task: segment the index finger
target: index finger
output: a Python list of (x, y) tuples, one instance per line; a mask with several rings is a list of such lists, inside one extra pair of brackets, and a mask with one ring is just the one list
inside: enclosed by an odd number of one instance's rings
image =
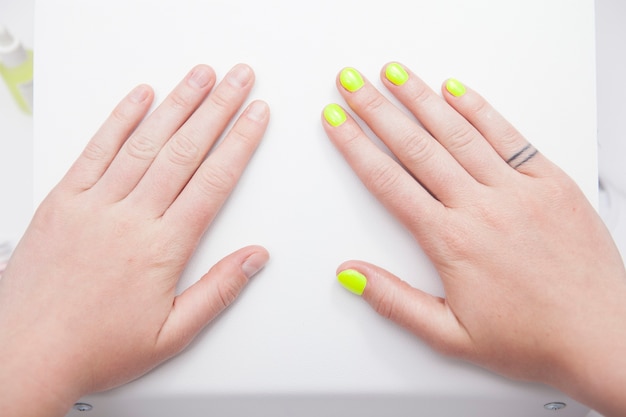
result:
[[(269, 122), (269, 107), (265, 102), (255, 101), (246, 108), (224, 139), (202, 164), (195, 173), (189, 182), (163, 215), (164, 219), (174, 225), (176, 230), (184, 229), (184, 233), (189, 233), (189, 228), (199, 238), (221, 207), (235, 186), (261, 140)], [(180, 222), (180, 219), (193, 219), (193, 222), (189, 221)]]
[(414, 233), (425, 228), (415, 227), (418, 223), (436, 221), (441, 217), (442, 204), (431, 196), (415, 179), (394, 160), (380, 149), (371, 141), (352, 117), (350, 117), (338, 104), (330, 104), (323, 110), (323, 125), (327, 135), (369, 191), (397, 218)]

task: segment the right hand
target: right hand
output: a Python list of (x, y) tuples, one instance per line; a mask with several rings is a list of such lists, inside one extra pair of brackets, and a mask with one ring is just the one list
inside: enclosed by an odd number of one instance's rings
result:
[(410, 330), (440, 352), (469, 360), (512, 378), (545, 382), (612, 416), (626, 414), (626, 354), (626, 273), (619, 253), (603, 223), (574, 182), (566, 174), (538, 152), (478, 94), (452, 79), (442, 89), (443, 99), (406, 68), (394, 63), (389, 69), (402, 76), (382, 70), (381, 81), (420, 122), (421, 126), (390, 102), (354, 69), (344, 69), (336, 84), (347, 103), (400, 160), (396, 162), (371, 142), (356, 121), (336, 106), (325, 109), (324, 126), (330, 138), (368, 189), (410, 230), (437, 268), (444, 285), (445, 299), (426, 294), (379, 267), (360, 261), (348, 261), (338, 268), (340, 280), (361, 295), (376, 311)]

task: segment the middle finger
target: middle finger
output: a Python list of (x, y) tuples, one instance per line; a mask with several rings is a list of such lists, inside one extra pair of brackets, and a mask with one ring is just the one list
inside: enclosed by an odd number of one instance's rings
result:
[(126, 197), (132, 191), (151, 165), (162, 147), (197, 108), (213, 86), (215, 81), (215, 74), (211, 67), (204, 65), (198, 65), (192, 69), (182, 82), (171, 92), (160, 106), (131, 134), (113, 160), (105, 173), (95, 186), (111, 201), (118, 201)]
[(251, 68), (243, 64), (239, 64), (232, 69), (205, 101), (187, 121), (172, 137), (162, 149), (152, 165), (129, 197), (136, 204), (142, 205), (155, 216), (161, 216), (178, 195), (188, 182), (244, 101), (251, 89), (254, 81), (254, 75)]
[(475, 191), (475, 187), (478, 183), (456, 161), (447, 150), (424, 129), (387, 99), (354, 68), (343, 68), (337, 80), (338, 89), (348, 104), (397, 157), (410, 173), (438, 199), (446, 206), (457, 206)]
[(381, 73), (381, 78), (386, 87), (401, 101), (422, 124), (476, 180), (486, 185), (490, 185), (506, 177), (510, 173), (510, 169), (480, 132), (418, 77), (403, 66), (397, 63), (389, 63)]

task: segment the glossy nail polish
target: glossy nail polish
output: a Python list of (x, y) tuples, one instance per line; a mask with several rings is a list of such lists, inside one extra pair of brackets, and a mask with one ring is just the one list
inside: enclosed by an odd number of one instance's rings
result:
[(338, 281), (348, 290), (353, 293), (358, 295), (362, 295), (367, 284), (367, 279), (364, 275), (357, 271), (352, 269), (348, 269), (340, 272), (337, 276)]
[(340, 74), (340, 82), (343, 87), (350, 92), (354, 92), (360, 89), (364, 85), (364, 81), (361, 75), (356, 69), (352, 68), (344, 68)]
[(451, 78), (446, 81), (446, 85), (445, 85), (448, 92), (450, 92), (453, 96), (458, 97), (462, 96), (466, 93), (466, 89), (464, 85), (460, 82), (453, 78)]
[(329, 104), (324, 108), (323, 113), (325, 119), (330, 125), (334, 127), (338, 127), (346, 121), (347, 117), (343, 109), (339, 105), (335, 104)]
[(404, 84), (408, 80), (409, 76), (407, 72), (400, 64), (396, 63), (390, 63), (385, 70), (385, 74), (386, 78), (394, 84), (399, 86)]

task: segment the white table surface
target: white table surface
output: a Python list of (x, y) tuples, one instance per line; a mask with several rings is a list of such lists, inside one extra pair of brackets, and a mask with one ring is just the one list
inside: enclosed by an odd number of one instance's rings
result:
[[(37, 33), (34, 201), (38, 201), (58, 179), (117, 100), (138, 82), (150, 82), (162, 98), (193, 63), (208, 62), (222, 75), (234, 63), (245, 60), (256, 68), (258, 83), (252, 97), (268, 100), (274, 117), (265, 141), (232, 199), (201, 246), (180, 286), (188, 285), (216, 259), (232, 249), (250, 243), (266, 244), (274, 260), (226, 315), (217, 321), (187, 352), (136, 383), (111, 393), (89, 398), (97, 407), (90, 415), (101, 416), (109, 406), (123, 417), (132, 398), (164, 411), (160, 398), (179, 408), (183, 393), (191, 398), (187, 415), (193, 415), (193, 403), (203, 396), (216, 400), (264, 394), (269, 398), (362, 398), (367, 392), (378, 398), (395, 395), (444, 415), (471, 404), (484, 415), (536, 415), (541, 415), (543, 403), (564, 397), (544, 387), (514, 383), (467, 365), (439, 357), (413, 338), (377, 317), (363, 302), (345, 293), (333, 280), (334, 267), (343, 259), (357, 257), (380, 263), (420, 287), (435, 293), (442, 292), (435, 273), (410, 238), (363, 189), (324, 137), (318, 115), (327, 102), (340, 100), (334, 89), (334, 76), (343, 65), (354, 65), (373, 81), (384, 62), (397, 59), (407, 64), (434, 86), (452, 75), (480, 90), (542, 150), (573, 176), (592, 201), (596, 198), (593, 2), (473, 2), (412, 2), (411, 12), (394, 13), (383, 7), (368, 10), (368, 2), (342, 2), (361, 7), (356, 16), (341, 16), (343, 8), (331, 2), (318, 2), (314, 8), (276, 7), (289, 2), (255, 2), (238, 9), (239, 2), (175, 2), (172, 7), (155, 6), (153, 2), (113, 1), (99, 4), (57, 0), (37, 3)], [(393, 27), (402, 35), (394, 46), (382, 41)], [(584, 415), (586, 410), (573, 404), (559, 415)], [(289, 85), (304, 78), (311, 83), (297, 89)], [(343, 42), (333, 43), (328, 34), (337, 31)], [(293, 40), (305, 38), (306, 54)], [(349, 37), (356, 34), (356, 43), (348, 51)], [(354, 238), (347, 242), (340, 238), (348, 232)], [(387, 21), (383, 26), (373, 24), (379, 17)], [(350, 411), (360, 408), (353, 400)]]

